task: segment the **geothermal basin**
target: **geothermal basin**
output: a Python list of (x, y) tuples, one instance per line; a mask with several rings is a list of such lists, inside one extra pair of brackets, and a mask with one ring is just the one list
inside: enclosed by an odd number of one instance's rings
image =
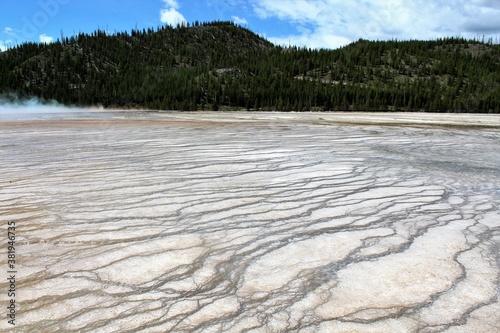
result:
[(474, 332), (500, 332), (500, 116), (491, 115), (383, 114), (349, 113), (283, 113), (71, 112), (0, 116), (0, 220), (4, 231), (1, 255), (1, 331), (24, 332)]

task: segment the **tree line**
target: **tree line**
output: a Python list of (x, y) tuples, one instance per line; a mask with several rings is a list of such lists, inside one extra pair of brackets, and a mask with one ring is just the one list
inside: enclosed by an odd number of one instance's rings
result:
[(27, 98), (35, 96), (43, 100), (55, 100), (61, 103), (80, 106), (101, 105), (105, 107), (188, 110), (212, 110), (231, 109), (297, 111), (315, 110), (420, 111), (447, 112), (500, 112), (500, 46), (489, 42), (459, 38), (447, 38), (430, 41), (375, 41), (359, 40), (341, 49), (331, 50), (276, 46), (249, 30), (229, 22), (196, 22), (192, 25), (168, 26), (110, 34), (102, 30), (65, 37), (52, 44), (25, 43), (0, 53), (0, 94), (13, 94)]

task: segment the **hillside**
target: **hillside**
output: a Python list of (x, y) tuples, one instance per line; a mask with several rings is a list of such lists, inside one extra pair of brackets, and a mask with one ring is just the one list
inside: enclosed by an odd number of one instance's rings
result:
[(295, 110), (351, 110), (469, 112), (500, 112), (500, 46), (476, 41), (453, 38), (431, 41), (399, 41), (373, 42), (360, 40), (338, 50), (317, 50), (277, 47), (249, 30), (227, 22), (212, 22), (174, 28), (170, 27), (119, 33), (109, 35), (99, 30), (89, 35), (81, 34), (48, 45), (28, 43), (0, 53), (0, 94), (7, 96), (36, 97), (71, 105), (102, 105), (106, 107), (191, 110), (208, 109)]

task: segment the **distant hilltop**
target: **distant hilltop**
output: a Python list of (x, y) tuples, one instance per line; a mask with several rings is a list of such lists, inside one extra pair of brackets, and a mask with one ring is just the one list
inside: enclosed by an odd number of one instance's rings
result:
[(500, 113), (500, 46), (489, 42), (456, 38), (448, 38), (429, 41), (375, 41), (359, 40), (341, 49), (331, 50), (276, 46), (248, 29), (238, 26), (231, 22), (195, 23), (191, 25), (112, 33), (98, 30), (90, 34), (78, 34), (49, 44), (25, 43), (0, 53), (0, 95), (4, 99), (34, 98), (78, 106), (100, 105), (111, 108), (138, 108), (158, 110), (238, 110), (325, 111), (329, 110), (467, 112)]

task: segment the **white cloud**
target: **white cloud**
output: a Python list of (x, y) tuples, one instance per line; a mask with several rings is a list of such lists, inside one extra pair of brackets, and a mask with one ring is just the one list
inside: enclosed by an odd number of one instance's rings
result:
[(479, 34), (483, 33), (488, 34), (500, 34), (500, 0), (474, 0), (464, 6), (467, 14), (468, 14), (464, 22), (463, 26), (467, 31), (474, 32)]
[(459, 36), (470, 38), (474, 37), (483, 32), (494, 36), (500, 34), (500, 0), (374, 0), (356, 1), (334, 0), (252, 0), (253, 10), (260, 19), (278, 19), (297, 26), (297, 33), (287, 36), (269, 36), (269, 41), (275, 41), (279, 44), (288, 44), (288, 40), (293, 45), (313, 47), (337, 48), (360, 38), (375, 40), (384, 40), (393, 38), (402, 39), (431, 39), (448, 36), (452, 37)]
[(173, 26), (175, 26), (179, 24), (183, 24), (187, 22), (183, 15), (178, 11), (180, 7), (179, 3), (175, 0), (161, 0), (165, 4), (165, 8), (162, 8), (160, 12), (160, 20), (164, 23)]
[(248, 25), (248, 21), (244, 18), (241, 18), (237, 16), (232, 16), (233, 21), (235, 24), (244, 25)]
[(10, 27), (5, 27), (3, 31), (5, 34), (10, 35), (15, 35), (17, 31), (17, 30)]
[(39, 36), (39, 39), (41, 43), (45, 43), (48, 44), (53, 42), (54, 40), (54, 38), (45, 34), (43, 34)]

